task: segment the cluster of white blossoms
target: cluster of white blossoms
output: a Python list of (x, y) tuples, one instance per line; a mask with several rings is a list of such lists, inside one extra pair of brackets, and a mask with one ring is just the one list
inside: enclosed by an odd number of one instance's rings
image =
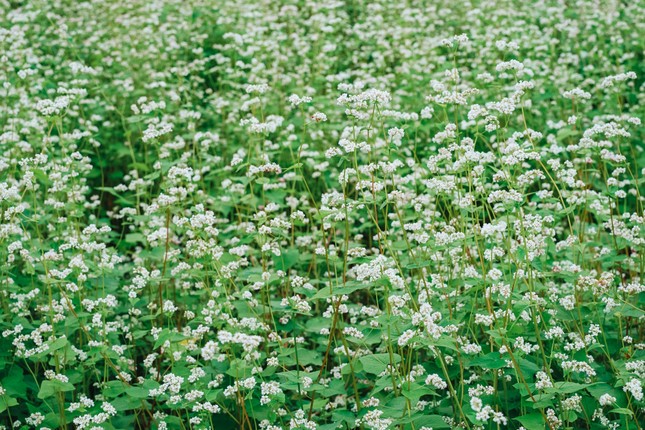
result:
[(289, 0), (19, 2), (0, 1), (0, 429), (273, 430), (402, 429), (640, 429), (645, 421), (645, 183), (643, 29), (645, 9), (637, 2), (571, 0), (566, 2), (432, 1), (308, 2)]

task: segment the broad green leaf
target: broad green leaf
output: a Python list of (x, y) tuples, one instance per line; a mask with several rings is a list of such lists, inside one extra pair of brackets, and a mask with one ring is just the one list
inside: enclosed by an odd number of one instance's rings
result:
[(6, 395), (2, 395), (4, 396), (0, 396), (0, 413), (4, 412), (6, 410), (11, 407), (19, 405), (18, 404), (17, 399), (10, 397)]
[(475, 358), (469, 362), (469, 366), (475, 366), (480, 367), (486, 369), (499, 369), (504, 367), (507, 365), (507, 361), (501, 357), (500, 353), (496, 352), (491, 352), (483, 356)]
[[(386, 353), (381, 354), (375, 354), (364, 356), (359, 358), (359, 360), (363, 366), (363, 369), (368, 373), (377, 375), (383, 372), (391, 362), (390, 361), (390, 355)], [(397, 354), (392, 354), (392, 364), (397, 365), (401, 360), (401, 356)]]
[(521, 423), (527, 430), (544, 430), (546, 424), (541, 414), (539, 413), (531, 413), (533, 414), (524, 415), (515, 419)]
[(68, 382), (64, 382), (56, 380), (48, 380), (42, 382), (38, 395), (38, 399), (45, 399), (51, 397), (60, 392), (72, 391), (76, 388), (72, 384)]

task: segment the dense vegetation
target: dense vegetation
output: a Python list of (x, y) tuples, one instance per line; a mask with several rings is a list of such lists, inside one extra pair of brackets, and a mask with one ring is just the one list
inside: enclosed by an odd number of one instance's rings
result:
[(642, 429), (645, 421), (645, 250), (643, 113), (645, 5), (638, 1), (368, 1), (238, 0), (0, 1), (0, 429), (182, 429), (307, 430), (550, 429)]

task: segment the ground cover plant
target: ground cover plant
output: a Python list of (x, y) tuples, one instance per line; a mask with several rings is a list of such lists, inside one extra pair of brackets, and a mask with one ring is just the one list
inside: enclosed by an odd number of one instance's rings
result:
[(0, 1), (0, 429), (230, 429), (259, 430), (406, 429), (642, 429), (645, 422), (645, 219), (643, 215), (645, 171), (643, 65), (645, 6), (639, 1), (372, 1), (234, 0)]

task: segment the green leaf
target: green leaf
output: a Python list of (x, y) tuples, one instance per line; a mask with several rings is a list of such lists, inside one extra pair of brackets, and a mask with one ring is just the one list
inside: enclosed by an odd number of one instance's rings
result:
[(623, 415), (633, 416), (633, 412), (630, 409), (626, 408), (616, 408), (609, 411), (611, 413), (615, 413)]
[(318, 291), (312, 298), (313, 300), (320, 299), (325, 299), (333, 296), (337, 296), (345, 294), (350, 294), (356, 291), (364, 289), (369, 289), (370, 285), (362, 283), (358, 283), (350, 286), (350, 282), (346, 284), (349, 286), (334, 288), (332, 293), (327, 286)]
[(295, 266), (298, 261), (300, 256), (300, 252), (294, 248), (292, 248), (284, 252), (278, 257), (274, 257), (276, 269), (285, 271)]
[(542, 409), (550, 407), (553, 407), (553, 398), (555, 397), (555, 393), (544, 393), (542, 394), (536, 394), (531, 398), (527, 399), (529, 402), (533, 402), (533, 409)]
[(105, 396), (109, 398), (114, 398), (125, 392), (127, 386), (123, 382), (119, 380), (109, 381), (105, 384), (105, 388), (103, 388), (102, 393)]
[(561, 142), (566, 139), (570, 137), (577, 136), (579, 133), (579, 131), (571, 129), (572, 128), (563, 128), (559, 130), (558, 131), (556, 135), (557, 142)]
[(15, 398), (4, 395), (0, 397), (0, 413), (4, 412), (4, 411), (10, 407), (17, 406), (18, 404), (17, 400)]
[(498, 352), (491, 352), (483, 356), (478, 357), (470, 361), (469, 366), (476, 366), (480, 367), (484, 369), (499, 369), (504, 367), (507, 365), (506, 360), (504, 360)]
[(413, 383), (409, 385), (405, 383), (401, 390), (401, 394), (408, 399), (414, 404), (418, 402), (421, 397), (425, 395), (436, 394), (436, 392), (428, 387)]
[(598, 382), (600, 383), (595, 383), (590, 385), (587, 387), (587, 391), (593, 396), (598, 399), (603, 395), (603, 394), (608, 393), (612, 390), (612, 388), (609, 384), (602, 382)]
[(71, 383), (54, 380), (42, 382), (40, 389), (37, 396), (40, 399), (45, 399), (51, 397), (60, 392), (74, 391), (75, 387)]
[(584, 389), (590, 385), (588, 384), (581, 384), (570, 382), (556, 382), (553, 387), (546, 390), (547, 392), (551, 392), (567, 394), (573, 393)]
[(13, 366), (10, 371), (8, 376), (3, 378), (0, 385), (5, 388), (7, 396), (25, 399), (27, 398), (26, 390), (27, 386), (24, 381), (24, 377), (23, 370), (18, 366)]
[(545, 426), (545, 422), (541, 414), (537, 413), (531, 413), (533, 414), (524, 415), (515, 419), (520, 422), (527, 430), (544, 430)]
[(62, 348), (68, 344), (68, 342), (67, 338), (63, 337), (61, 337), (49, 344), (49, 350), (50, 352), (55, 351)]
[(406, 269), (416, 269), (420, 268), (427, 267), (431, 266), (433, 263), (432, 261), (423, 261), (425, 262), (415, 263), (410, 263), (405, 266)]
[(438, 429), (451, 428), (443, 419), (442, 415), (424, 415), (411, 419), (417, 429), (422, 427), (426, 427), (434, 429)]
[[(387, 367), (390, 363), (390, 355), (386, 353), (382, 354), (375, 354), (364, 356), (359, 358), (359, 360), (363, 366), (364, 370), (368, 373), (377, 375), (383, 372)], [(393, 364), (398, 364), (401, 360), (401, 356), (397, 354), (392, 354)]]
[(113, 400), (110, 402), (115, 409), (120, 412), (136, 409), (142, 406), (140, 399), (136, 399), (128, 396), (124, 396)]
[(125, 390), (127, 395), (132, 397), (134, 398), (141, 399), (149, 397), (149, 390), (145, 388), (141, 387), (131, 387)]
[(178, 342), (187, 339), (187, 337), (181, 334), (176, 332), (172, 332), (165, 328), (159, 335), (157, 340), (154, 345), (154, 350), (160, 347), (167, 341), (171, 342), (169, 343)]
[(141, 243), (146, 243), (146, 239), (144, 235), (140, 233), (130, 233), (126, 235), (124, 239), (126, 243), (136, 243), (140, 242)]

